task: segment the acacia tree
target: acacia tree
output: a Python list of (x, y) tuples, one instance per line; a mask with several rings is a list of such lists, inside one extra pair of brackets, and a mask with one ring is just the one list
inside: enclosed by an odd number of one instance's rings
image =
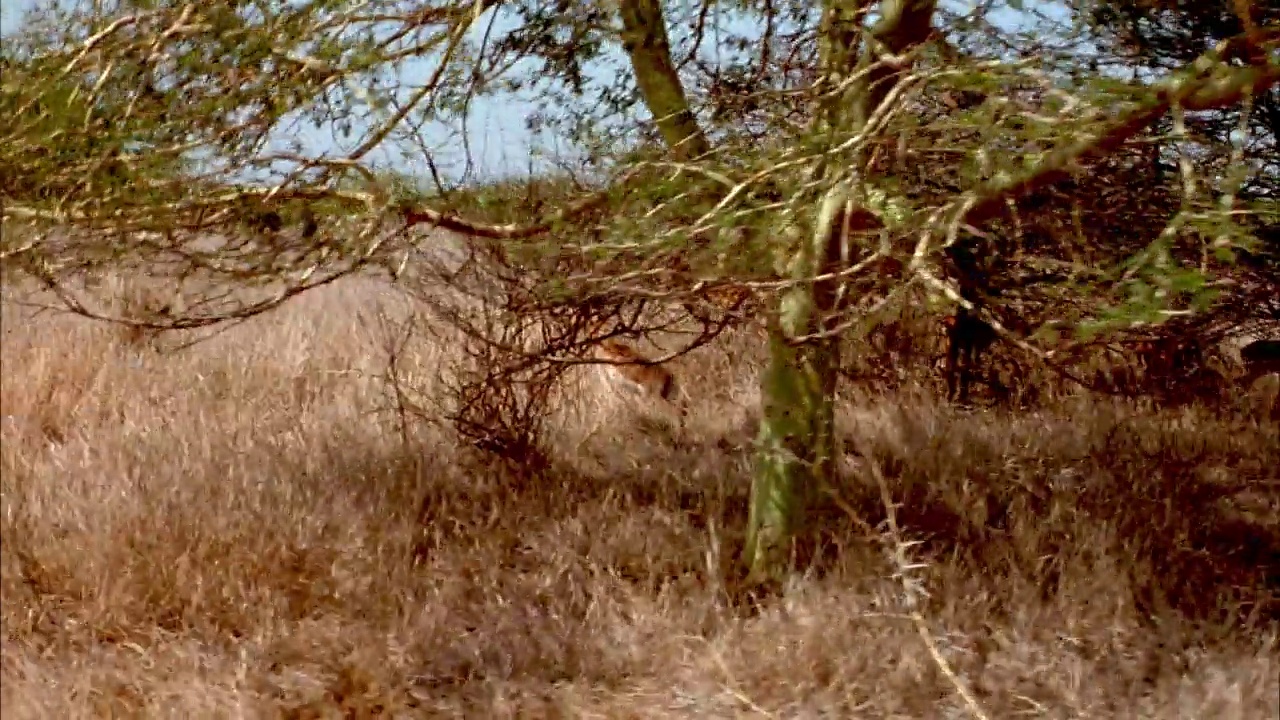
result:
[[(627, 0), (618, 3), (438, 2), (179, 3), (164, 1), (44, 7), (8, 52), (0, 108), (15, 120), (0, 138), (0, 170), (22, 182), (5, 184), (5, 263), (38, 279), (78, 313), (108, 317), (72, 280), (87, 269), (141, 264), (192, 296), (160, 317), (111, 318), (160, 329), (201, 327), (249, 317), (357, 269), (404, 238), (403, 226), (425, 224), (496, 242), (545, 291), (540, 309), (600, 298), (691, 298), (726, 283), (761, 295), (771, 344), (744, 560), (757, 578), (776, 577), (813, 501), (829, 479), (837, 452), (833, 413), (840, 334), (914, 287), (981, 312), (943, 272), (945, 256), (982, 238), (984, 225), (1016, 214), (1017, 200), (1109, 155), (1163, 117), (1228, 106), (1268, 90), (1280, 79), (1279, 31), (1268, 25), (1231, 38), (1155, 84), (1078, 71), (1079, 55), (1020, 38), (988, 52), (966, 41), (990, 6), (964, 16), (947, 15), (931, 0), (774, 1), (682, 4)], [(533, 94), (531, 123), (569, 137), (616, 181), (545, 221), (525, 226), (488, 224), (446, 212), (386, 181), (373, 159), (380, 148), (407, 150), (434, 172), (434, 152), (421, 128), (444, 125), (464, 144), (468, 110), (477, 96), (503, 92)], [(1232, 207), (1189, 196), (1113, 283), (1127, 303), (1116, 316), (1127, 319), (1190, 306), (1199, 287), (1178, 262), (1180, 245), (1231, 250), (1243, 236)], [(904, 182), (905, 166), (948, 142), (968, 149), (946, 163), (967, 170), (944, 194)], [(309, 126), (331, 130), (337, 149), (310, 148), (287, 139)], [(574, 234), (571, 225), (608, 202), (613, 221), (596, 232)], [(589, 259), (566, 281), (538, 257)], [(639, 104), (653, 120), (639, 127), (624, 121)], [(406, 84), (400, 74), (413, 62), (422, 80)], [(938, 97), (957, 114), (929, 114)], [(528, 242), (555, 229), (554, 242)]]

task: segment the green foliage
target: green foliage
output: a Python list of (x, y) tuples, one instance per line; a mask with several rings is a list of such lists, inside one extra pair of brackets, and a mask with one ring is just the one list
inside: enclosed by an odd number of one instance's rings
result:
[(127, 100), (115, 92), (96, 91), (88, 78), (61, 75), (60, 64), (47, 57), (25, 61), (15, 60), (7, 64), (0, 93), (0, 113), (11, 120), (0, 139), (0, 178), (4, 178), (1, 191), (13, 200), (96, 201), (126, 193), (143, 203), (155, 199), (154, 185), (147, 180), (157, 180), (176, 167), (165, 159), (140, 151), (135, 139), (145, 136), (148, 126), (138, 122), (117, 122), (124, 113)]

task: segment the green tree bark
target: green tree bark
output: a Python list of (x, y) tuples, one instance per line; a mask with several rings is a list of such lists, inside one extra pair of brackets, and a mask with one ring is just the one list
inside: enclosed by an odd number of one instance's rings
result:
[(710, 149), (710, 144), (691, 109), (672, 57), (661, 0), (621, 0), (619, 7), (623, 29), (622, 45), (630, 60), (637, 84), (646, 106), (653, 115), (664, 142), (678, 160), (686, 160), (705, 155)]
[[(809, 277), (838, 270), (848, 255), (842, 249), (846, 234), (841, 230), (851, 223), (844, 194), (832, 193), (824, 200), (812, 237), (799, 242), (786, 274), (800, 282), (783, 296), (770, 328), (770, 360), (762, 381), (762, 419), (757, 444), (757, 461), (752, 485), (747, 537), (743, 555), (753, 582), (778, 578), (786, 569), (792, 539), (803, 530), (809, 509), (819, 488), (832, 477), (837, 445), (834, 424), (834, 403), (839, 363), (839, 342), (834, 335), (797, 343), (795, 339), (818, 333), (837, 307), (839, 287), (835, 281), (806, 282)], [(863, 212), (857, 220), (878, 227), (875, 217)]]
[[(777, 321), (771, 333), (770, 362), (763, 381), (763, 408), (744, 557), (752, 580), (775, 579), (785, 572), (792, 540), (803, 530), (808, 511), (819, 489), (831, 482), (839, 447), (834, 426), (834, 405), (839, 363), (839, 338), (823, 335), (828, 318), (835, 317), (841, 296), (838, 281), (805, 282), (811, 278), (838, 272), (849, 262), (851, 236), (879, 229), (883, 225), (875, 214), (854, 204), (852, 189), (838, 185), (828, 192), (819, 211), (811, 238), (801, 245), (786, 273), (798, 283), (783, 296)], [(936, 0), (887, 0), (881, 4), (881, 18), (862, 41), (861, 21), (868, 4), (865, 0), (828, 0), (824, 10), (820, 38), (825, 87), (836, 87), (854, 72), (870, 69), (844, 93), (833, 96), (818, 119), (829, 131), (856, 132), (865, 126), (902, 71), (902, 67), (872, 66), (882, 53), (899, 54), (928, 38)], [(816, 334), (821, 338), (798, 344), (793, 339)]]

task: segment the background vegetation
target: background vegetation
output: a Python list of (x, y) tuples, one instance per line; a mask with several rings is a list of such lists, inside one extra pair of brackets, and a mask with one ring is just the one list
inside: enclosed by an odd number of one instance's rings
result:
[[(8, 716), (838, 716), (1265, 717), (1276, 712), (1280, 533), (1278, 377), (1241, 385), (1239, 346), (1280, 334), (1277, 216), (1280, 18), (1266, 3), (1203, 3), (1190, 9), (1128, 2), (951, 6), (922, 2), (844, 3), (816, 3), (144, 3), (39, 5), (3, 43), (0, 89), (3, 290), (2, 710)], [(523, 179), (477, 182), (473, 165), (437, 162), (447, 143), (468, 149), (471, 109), (479, 97), (525, 100), (531, 127), (571, 149)], [(590, 363), (595, 346), (626, 337), (676, 374), (679, 408), (630, 392), (618, 372)]]

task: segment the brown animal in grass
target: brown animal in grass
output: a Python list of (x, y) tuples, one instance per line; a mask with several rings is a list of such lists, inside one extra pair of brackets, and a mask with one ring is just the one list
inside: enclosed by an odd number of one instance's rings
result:
[(1266, 375), (1280, 373), (1280, 340), (1259, 340), (1250, 343), (1241, 349), (1240, 356), (1245, 368), (1245, 374), (1242, 379), (1242, 383), (1246, 387), (1252, 386), (1258, 379)]
[(595, 347), (593, 355), (596, 359), (612, 365), (617, 374), (646, 395), (659, 398), (669, 403), (675, 403), (676, 385), (673, 374), (661, 365), (653, 364), (651, 359), (625, 342), (615, 339), (607, 339)]
[[(949, 400), (963, 404), (968, 402), (970, 385), (981, 354), (993, 345), (1000, 337), (992, 326), (971, 312), (962, 308), (954, 315), (948, 316), (943, 319), (947, 337), (947, 352), (945, 370)], [(993, 391), (1003, 397), (1009, 392), (995, 379), (988, 379)]]

